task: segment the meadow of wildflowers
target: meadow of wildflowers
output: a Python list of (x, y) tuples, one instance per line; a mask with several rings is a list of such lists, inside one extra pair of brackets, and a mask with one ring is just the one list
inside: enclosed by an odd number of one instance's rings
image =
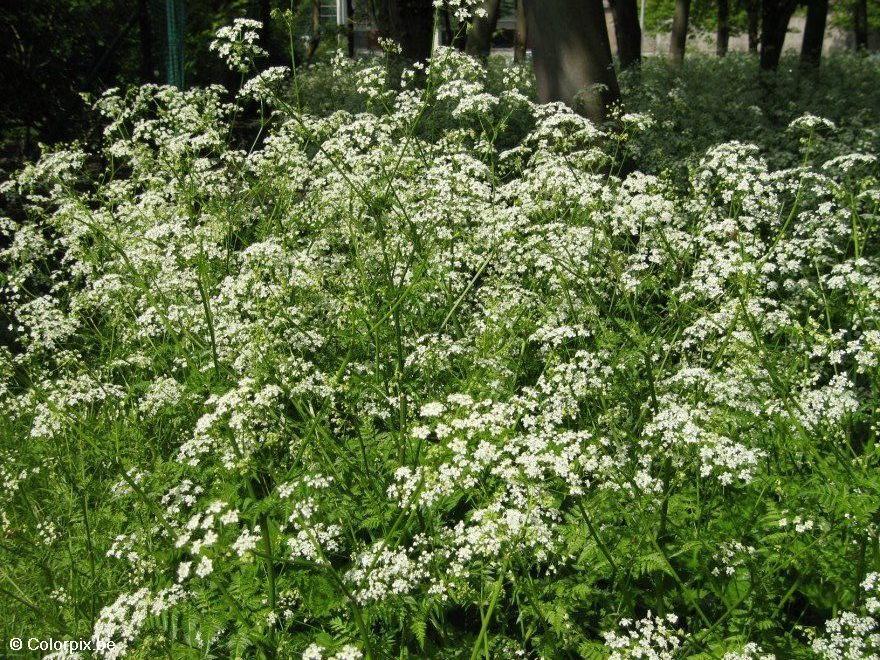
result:
[[(878, 411), (880, 392), (879, 110), (839, 85), (811, 114), (794, 102), (775, 105), (775, 117), (745, 99), (724, 121), (686, 131), (679, 124), (695, 103), (718, 104), (698, 75), (669, 82), (662, 64), (646, 64), (638, 95), (605, 126), (595, 126), (561, 105), (535, 105), (527, 72), (503, 61), (484, 65), (448, 48), (392, 86), (388, 59), (335, 59), (309, 71), (253, 70), (258, 24), (242, 22), (220, 31), (214, 50), (245, 76), (241, 89), (145, 87), (107, 93), (94, 104), (105, 126), (101, 147), (55, 146), (2, 186), (8, 217), (0, 217), (4, 338), (0, 350), (0, 623), (2, 638), (91, 639), (106, 645), (82, 657), (187, 658), (747, 658), (880, 658)], [(865, 60), (840, 58), (827, 66), (880, 79)], [(729, 74), (738, 62), (711, 65)]]

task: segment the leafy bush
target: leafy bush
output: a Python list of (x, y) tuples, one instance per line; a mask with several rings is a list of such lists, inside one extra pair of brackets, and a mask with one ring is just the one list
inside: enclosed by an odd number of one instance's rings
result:
[(798, 166), (803, 158), (796, 141), (784, 128), (803, 113), (811, 113), (833, 121), (837, 127), (834, 135), (824, 136), (837, 144), (837, 155), (854, 150), (875, 153), (880, 145), (880, 70), (877, 58), (840, 54), (825, 58), (820, 69), (801, 68), (795, 56), (782, 57), (779, 72), (765, 72), (756, 76), (756, 62), (753, 56), (733, 53), (724, 58), (688, 57), (680, 68), (670, 67), (663, 58), (647, 58), (641, 70), (624, 72), (622, 78), (624, 97), (630, 110), (651, 114), (655, 121), (654, 129), (639, 137), (642, 151), (637, 162), (640, 169), (649, 173), (686, 174), (710, 147), (725, 141), (737, 140), (757, 145), (773, 170)]
[[(684, 133), (664, 157), (662, 146), (687, 108), (646, 87), (642, 113), (623, 113), (601, 130), (559, 105), (535, 105), (524, 72), (495, 62), (489, 72), (460, 53), (444, 49), (422, 70), (405, 72), (401, 86), (388, 85), (389, 62), (336, 60), (309, 73), (272, 69), (247, 82), (234, 99), (217, 87), (184, 91), (154, 86), (106, 94), (96, 106), (106, 118), (105, 144), (96, 154), (75, 145), (50, 151), (2, 188), (9, 204), (2, 290), (10, 327), (0, 384), (3, 634), (112, 641), (107, 657), (606, 657), (860, 657), (878, 653), (877, 409), (880, 360), (877, 160), (867, 148), (877, 137), (804, 114), (757, 146), (709, 131), (707, 140)], [(680, 93), (709, 107), (713, 89), (680, 83)], [(741, 62), (733, 58), (716, 70), (742, 76)]]

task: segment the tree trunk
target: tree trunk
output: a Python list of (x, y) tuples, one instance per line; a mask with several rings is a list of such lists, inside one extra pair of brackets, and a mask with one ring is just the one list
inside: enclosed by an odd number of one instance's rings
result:
[(717, 57), (724, 57), (728, 54), (729, 32), (729, 7), (728, 0), (718, 0), (717, 6), (718, 10), (718, 23), (717, 30), (716, 51)]
[(492, 37), (496, 28), (500, 12), (500, 0), (484, 0), (482, 7), (488, 14), (484, 17), (474, 16), (467, 35), (465, 50), (471, 56), (486, 60), (490, 54)]
[(306, 62), (310, 63), (316, 54), (322, 38), (320, 18), (320, 0), (311, 0), (311, 35), (308, 44), (306, 56)]
[(868, 42), (868, 28), (867, 5), (867, 0), (855, 0), (853, 11), (855, 39), (855, 47), (856, 51), (863, 51), (867, 50)]
[(524, 0), (516, 0), (516, 30), (515, 35), (514, 58), (516, 62), (521, 64), (525, 62), (527, 47), (527, 24), (524, 4)]
[(320, 35), (321, 30), (320, 13), (321, 5), (320, 0), (312, 0), (311, 9), (311, 28), (313, 36)]
[(809, 0), (806, 21), (803, 36), (801, 55), (801, 63), (806, 66), (818, 67), (820, 63), (828, 10), (828, 0)]
[(153, 38), (152, 25), (149, 4), (149, 0), (138, 0), (138, 12), (140, 59), (140, 76), (143, 83), (153, 82), (155, 79), (155, 67), (153, 53)]
[(442, 42), (444, 46), (451, 46), (454, 38), (454, 33), (448, 9), (444, 7), (440, 12), (443, 28), (441, 31), (443, 37)]
[(371, 16), (381, 36), (392, 39), (401, 46), (403, 58), (410, 61), (425, 61), (430, 56), (433, 38), (433, 7), (432, 0), (370, 0), (369, 5)]
[(611, 5), (613, 14), (618, 54), (621, 68), (625, 69), (641, 63), (641, 41), (642, 37), (639, 22), (636, 0), (612, 0)]
[(619, 88), (613, 66), (602, 0), (524, 0), (529, 37), (532, 45), (538, 96), (541, 102), (561, 101), (596, 123), (606, 119), (610, 106), (619, 99)]
[(683, 61), (685, 53), (690, 9), (690, 0), (675, 0), (675, 8), (671, 34), (670, 49), (670, 54), (673, 64), (680, 65)]
[(270, 24), (271, 22), (271, 0), (259, 0), (259, 20), (262, 25), (260, 39), (262, 46), (268, 50)]
[(762, 8), (760, 67), (764, 70), (777, 70), (790, 18), (796, 6), (796, 0), (763, 0)]
[(347, 18), (345, 26), (347, 56), (354, 58), (356, 53), (354, 22), (354, 6), (352, 0), (345, 0), (347, 5)]
[(759, 46), (760, 5), (759, 0), (746, 0), (747, 21), (748, 41), (748, 49), (751, 54), (757, 54)]

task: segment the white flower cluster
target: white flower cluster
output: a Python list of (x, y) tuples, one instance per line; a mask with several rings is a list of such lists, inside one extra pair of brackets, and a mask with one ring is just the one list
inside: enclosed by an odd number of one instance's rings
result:
[(271, 104), (275, 96), (282, 91), (282, 85), (290, 75), (290, 71), (289, 67), (281, 66), (275, 66), (264, 70), (259, 73), (245, 82), (239, 92), (239, 97), (265, 102)]
[(58, 301), (49, 295), (38, 297), (19, 306), (16, 311), (16, 317), (19, 324), (17, 331), (28, 335), (27, 346), (29, 351), (53, 351), (60, 347), (62, 343), (76, 332), (77, 326), (75, 319), (58, 308)]
[(748, 559), (754, 555), (756, 551), (754, 547), (745, 545), (739, 541), (731, 541), (721, 545), (718, 549), (715, 556), (718, 563), (712, 570), (712, 574), (718, 576), (724, 575), (729, 577), (735, 575), (738, 569), (744, 566)]
[(222, 27), (215, 33), (215, 38), (209, 46), (210, 50), (215, 52), (231, 69), (244, 72), (248, 71), (253, 65), (255, 59), (267, 55), (266, 51), (258, 45), (259, 33), (262, 28), (262, 22), (250, 19), (239, 18), (234, 20), (232, 25)]
[(846, 374), (838, 374), (831, 378), (827, 385), (814, 389), (805, 388), (796, 401), (796, 421), (809, 429), (814, 430), (822, 424), (831, 425), (839, 424), (844, 417), (858, 408), (858, 402), (851, 382)]
[[(194, 557), (198, 559), (195, 569), (195, 574), (199, 577), (205, 577), (213, 571), (213, 561), (205, 552), (218, 543), (222, 527), (238, 524), (239, 514), (237, 510), (229, 507), (226, 503), (218, 500), (211, 503), (203, 513), (196, 513), (190, 517), (178, 532), (174, 542), (174, 547), (184, 549)], [(190, 576), (191, 562), (185, 561), (179, 565), (177, 575), (179, 581), (183, 581)]]
[(387, 596), (405, 594), (413, 590), (429, 576), (428, 565), (432, 558), (430, 552), (423, 552), (416, 556), (410, 556), (405, 549), (393, 549), (388, 547), (381, 540), (363, 551), (356, 557), (354, 566), (345, 574), (345, 579), (355, 587), (354, 596), (360, 604), (384, 600)]
[(758, 644), (752, 642), (746, 643), (740, 650), (726, 652), (721, 660), (775, 660), (775, 655), (771, 653), (765, 653)]
[(242, 531), (237, 540), (233, 543), (232, 548), (238, 556), (243, 558), (256, 548), (259, 537), (246, 527)]
[[(281, 435), (281, 430), (271, 425), (273, 411), (277, 411), (283, 398), (283, 391), (279, 386), (271, 384), (261, 388), (253, 378), (244, 378), (239, 386), (220, 396), (212, 396), (205, 403), (212, 411), (202, 416), (197, 422), (192, 439), (181, 445), (178, 459), (194, 466), (198, 465), (202, 456), (210, 452), (219, 451), (225, 466), (229, 469), (242, 465), (260, 448), (275, 441)], [(224, 431), (231, 433), (231, 439), (224, 435)]]
[(41, 383), (41, 397), (29, 397), (36, 402), (32, 404), (33, 418), (30, 437), (49, 440), (55, 437), (72, 423), (82, 414), (92, 407), (104, 402), (121, 400), (125, 395), (124, 389), (119, 385), (97, 382), (90, 374), (82, 374), (72, 378), (60, 378), (54, 381)]
[(364, 657), (362, 652), (356, 647), (352, 645), (346, 645), (333, 652), (328, 652), (324, 647), (316, 643), (309, 645), (302, 655), (302, 660), (360, 660)]
[(847, 611), (826, 622), (824, 635), (813, 641), (812, 649), (818, 656), (827, 660), (870, 659), (880, 658), (880, 599), (880, 573), (870, 573), (862, 582), (861, 587), (869, 596), (866, 600), (863, 613)]
[(154, 417), (165, 411), (172, 409), (182, 402), (184, 394), (183, 389), (178, 381), (172, 377), (159, 377), (149, 385), (147, 391), (138, 406), (140, 411), (147, 417)]
[(484, 18), (488, 15), (486, 8), (483, 5), (483, 0), (434, 0), (434, 7), (440, 9), (446, 9), (452, 13), (458, 21), (464, 22), (470, 20), (473, 16)]
[(672, 660), (678, 656), (678, 652), (684, 638), (683, 629), (674, 627), (678, 622), (678, 616), (669, 613), (664, 617), (655, 616), (649, 611), (646, 616), (636, 621), (625, 619), (620, 620), (618, 630), (603, 633), (606, 648), (610, 650), (609, 660), (626, 660), (640, 658), (648, 658), (652, 660)]
[(130, 571), (137, 577), (143, 578), (156, 568), (156, 563), (151, 556), (147, 556), (140, 550), (138, 538), (132, 535), (119, 534), (114, 540), (110, 548), (107, 552), (107, 556), (122, 560), (126, 562)]
[[(153, 593), (144, 587), (134, 592), (121, 594), (112, 604), (103, 608), (99, 614), (93, 633), (94, 646), (109, 660), (124, 657), (129, 650), (130, 644), (136, 640), (141, 629), (151, 616), (156, 617), (185, 599), (187, 594), (179, 585)], [(111, 649), (107, 644), (108, 640), (115, 643)]]
[(836, 127), (834, 123), (827, 119), (808, 113), (806, 113), (801, 116), (793, 120), (789, 124), (789, 129), (809, 132), (819, 129), (825, 129), (833, 131)]

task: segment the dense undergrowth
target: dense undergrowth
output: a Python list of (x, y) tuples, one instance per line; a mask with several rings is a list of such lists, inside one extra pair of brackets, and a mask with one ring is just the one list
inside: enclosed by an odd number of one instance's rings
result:
[[(0, 375), (0, 614), (2, 637), (113, 640), (110, 657), (500, 658), (873, 657), (880, 653), (877, 412), (880, 360), (877, 148), (880, 78), (876, 61), (841, 57), (826, 62), (819, 83), (793, 70), (759, 82), (751, 59), (690, 59), (678, 74), (656, 60), (625, 85), (627, 106), (602, 130), (559, 106), (534, 105), (528, 75), (498, 60), (486, 69), (446, 49), (399, 87), (388, 86), (386, 61), (335, 61), (303, 74), (274, 69), (248, 81), (234, 99), (221, 90), (150, 87), (109, 93), (96, 104), (106, 119), (105, 142), (95, 154), (76, 145), (50, 151), (6, 185), (2, 293), (9, 329)], [(248, 43), (232, 30), (224, 55), (247, 69)]]

